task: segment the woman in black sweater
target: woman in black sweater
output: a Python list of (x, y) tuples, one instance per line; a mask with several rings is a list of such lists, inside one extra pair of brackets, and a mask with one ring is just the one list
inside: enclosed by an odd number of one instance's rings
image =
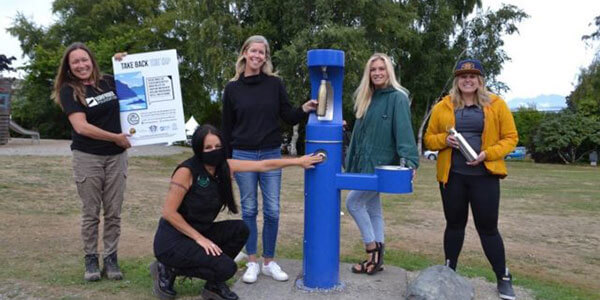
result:
[[(297, 124), (311, 111), (316, 110), (316, 100), (309, 100), (299, 108), (293, 108), (289, 102), (287, 93), (281, 80), (273, 71), (268, 41), (262, 36), (257, 35), (247, 39), (241, 49), (236, 65), (236, 74), (226, 86), (223, 97), (222, 127), (225, 142), (232, 150), (231, 157), (242, 160), (256, 160), (281, 158), (280, 146), (282, 142), (282, 137), (279, 118), (291, 125)], [(257, 185), (260, 184), (263, 198), (263, 254), (264, 260), (262, 273), (280, 281), (288, 280), (288, 276), (273, 260), (278, 229), (279, 217), (279, 197), (281, 181), (281, 169), (267, 172), (245, 172), (236, 174), (236, 181), (239, 186), (243, 220), (251, 231), (245, 248), (249, 257), (248, 267), (242, 280), (247, 283), (255, 282), (260, 271), (257, 261), (257, 230), (256, 217), (258, 212), (257, 197)]]

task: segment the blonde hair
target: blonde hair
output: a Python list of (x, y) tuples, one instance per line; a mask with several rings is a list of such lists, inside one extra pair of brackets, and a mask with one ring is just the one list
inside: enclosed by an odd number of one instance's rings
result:
[[(485, 80), (482, 75), (477, 75), (478, 81), (480, 86), (477, 90), (475, 94), (474, 100), (476, 105), (481, 108), (485, 106), (489, 105), (490, 101), (489, 93), (486, 88), (485, 84)], [(455, 109), (460, 109), (464, 108), (465, 104), (463, 97), (458, 85), (459, 76), (456, 76), (453, 81), (452, 87), (449, 93), (453, 105)]]
[(380, 53), (375, 53), (370, 57), (365, 66), (362, 78), (360, 83), (353, 95), (355, 101), (354, 108), (356, 118), (359, 119), (365, 115), (371, 102), (371, 99), (375, 89), (374, 85), (371, 83), (370, 72), (371, 64), (377, 60), (381, 60), (384, 62), (388, 76), (388, 80), (385, 84), (386, 87), (391, 86), (404, 93), (408, 96), (409, 91), (405, 88), (397, 81), (391, 59), (386, 54)]
[(232, 81), (238, 80), (241, 74), (244, 73), (246, 65), (246, 60), (244, 56), (244, 52), (249, 48), (252, 43), (260, 43), (265, 45), (265, 61), (261, 68), (261, 72), (269, 76), (278, 76), (276, 72), (273, 71), (273, 67), (271, 59), (270, 49), (269, 44), (267, 40), (264, 36), (260, 35), (255, 35), (248, 38), (244, 43), (241, 48), (236, 62), (235, 69), (235, 76), (229, 80)]

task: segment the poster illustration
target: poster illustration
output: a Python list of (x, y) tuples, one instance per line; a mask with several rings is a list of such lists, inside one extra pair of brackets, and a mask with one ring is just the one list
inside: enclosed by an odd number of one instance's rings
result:
[(175, 50), (158, 51), (126, 55), (120, 62), (113, 59), (113, 68), (117, 94), (120, 106), (121, 125), (123, 132), (130, 134), (130, 143), (134, 146), (182, 141), (186, 139), (184, 118), (179, 77), (177, 55)]

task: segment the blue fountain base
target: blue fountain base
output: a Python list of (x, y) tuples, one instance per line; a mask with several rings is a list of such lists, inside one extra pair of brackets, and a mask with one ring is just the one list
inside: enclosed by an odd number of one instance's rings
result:
[(320, 288), (311, 288), (304, 285), (304, 282), (302, 277), (298, 277), (300, 278), (296, 279), (295, 284), (296, 289), (308, 292), (315, 293), (321, 293), (319, 294), (328, 293), (338, 293), (343, 291), (345, 287), (345, 283), (340, 283), (328, 289)]

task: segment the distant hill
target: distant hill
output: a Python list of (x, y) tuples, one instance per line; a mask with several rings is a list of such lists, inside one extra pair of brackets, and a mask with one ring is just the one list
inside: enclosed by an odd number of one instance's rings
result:
[(562, 109), (567, 107), (565, 97), (559, 95), (553, 94), (551, 95), (540, 95), (536, 97), (532, 98), (514, 98), (508, 101), (507, 103), (510, 109), (514, 111), (521, 107), (528, 107), (534, 105), (538, 111), (558, 111)]

